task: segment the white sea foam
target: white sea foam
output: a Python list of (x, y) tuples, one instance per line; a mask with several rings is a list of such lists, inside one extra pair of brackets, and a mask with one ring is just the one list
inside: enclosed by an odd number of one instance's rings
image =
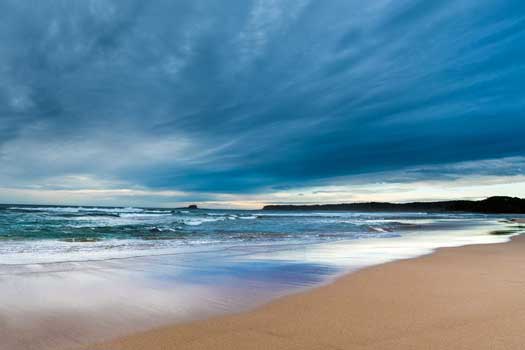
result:
[(228, 219), (225, 217), (208, 218), (202, 217), (198, 218), (186, 217), (188, 218), (183, 218), (179, 219), (180, 222), (186, 225), (195, 226), (202, 225), (200, 224), (207, 223), (221, 221)]
[(8, 209), (14, 210), (27, 211), (29, 212), (34, 211), (40, 212), (63, 213), (74, 213), (91, 212), (114, 213), (135, 213), (144, 212), (146, 209), (130, 207), (122, 208), (115, 208), (93, 207), (9, 207)]
[(150, 218), (157, 217), (169, 216), (173, 215), (169, 212), (159, 213), (161, 212), (140, 212), (138, 213), (120, 213), (120, 217), (125, 218)]
[(414, 232), (383, 238), (379, 237), (346, 241), (324, 243), (310, 246), (307, 250), (295, 250), (259, 253), (250, 257), (255, 260), (299, 260), (305, 262), (342, 266), (352, 269), (375, 265), (401, 259), (412, 258), (431, 253), (437, 248), (454, 247), (476, 244), (488, 244), (508, 242), (514, 236), (522, 233), (519, 229), (507, 235), (493, 235), (489, 233), (502, 228), (501, 224), (496, 221), (492, 221), (479, 226), (426, 232)]

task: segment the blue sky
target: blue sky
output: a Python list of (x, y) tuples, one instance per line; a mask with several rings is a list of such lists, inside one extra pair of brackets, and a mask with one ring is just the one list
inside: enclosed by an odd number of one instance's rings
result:
[(400, 201), (451, 198), (479, 198), (493, 194), (525, 196), (525, 92), (525, 5), (522, 1), (480, 0), (437, 1), (433, 0), (320, 1), (308, 0), (201, 0), (151, 1), (81, 0), (34, 2), (0, 1), (0, 202), (167, 206), (196, 202), (219, 207), (256, 207), (265, 203), (297, 203), (384, 200)]

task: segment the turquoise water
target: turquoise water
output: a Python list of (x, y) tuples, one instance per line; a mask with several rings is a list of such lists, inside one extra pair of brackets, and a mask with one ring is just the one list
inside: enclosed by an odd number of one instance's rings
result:
[(94, 260), (209, 250), (227, 247), (235, 247), (265, 245), (277, 248), (291, 244), (307, 245), (328, 242), (384, 238), (398, 238), (417, 232), (434, 231), (446, 225), (458, 227), (475, 225), (490, 218), (484, 215), (466, 214), (384, 213), (328, 212), (279, 212), (224, 210), (182, 210), (135, 208), (32, 206), (1, 205), (0, 210), (0, 264), (13, 264)]

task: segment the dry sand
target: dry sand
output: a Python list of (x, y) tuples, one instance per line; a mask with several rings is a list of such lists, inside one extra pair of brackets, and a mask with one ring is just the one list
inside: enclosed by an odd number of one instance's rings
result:
[(117, 350), (220, 349), (298, 349), (415, 350), (506, 349), (525, 349), (525, 237), (518, 237), (509, 243), (440, 249), (433, 255), (390, 263), (362, 270), (344, 277), (332, 284), (300, 294), (283, 298), (251, 312), (182, 325), (176, 325), (131, 336), (88, 349)]

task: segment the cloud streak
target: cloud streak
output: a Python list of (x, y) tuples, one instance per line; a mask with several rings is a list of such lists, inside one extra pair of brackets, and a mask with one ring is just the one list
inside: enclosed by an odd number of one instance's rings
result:
[[(524, 173), (518, 157), (525, 149), (525, 97), (521, 88), (525, 73), (525, 5), (518, 1), (464, 0), (455, 2), (414, 0), (361, 2), (357, 1), (253, 0), (223, 2), (211, 0), (175, 1), (51, 1), (44, 4), (3, 1), (0, 6), (0, 181), (3, 189), (22, 189), (34, 186), (53, 191), (55, 179), (87, 178), (105, 185), (107, 190), (127, 189), (192, 193), (198, 199), (201, 193), (220, 195), (254, 195), (279, 187), (307, 187), (341, 178), (376, 175), (427, 167), (433, 171), (419, 171), (417, 181), (444, 173), (472, 174), (471, 169), (451, 169), (455, 163), (480, 162), (475, 171), (484, 168), (487, 160), (505, 159), (513, 172)], [(80, 181), (77, 189), (98, 185)], [(491, 176), (509, 176), (504, 170)]]

